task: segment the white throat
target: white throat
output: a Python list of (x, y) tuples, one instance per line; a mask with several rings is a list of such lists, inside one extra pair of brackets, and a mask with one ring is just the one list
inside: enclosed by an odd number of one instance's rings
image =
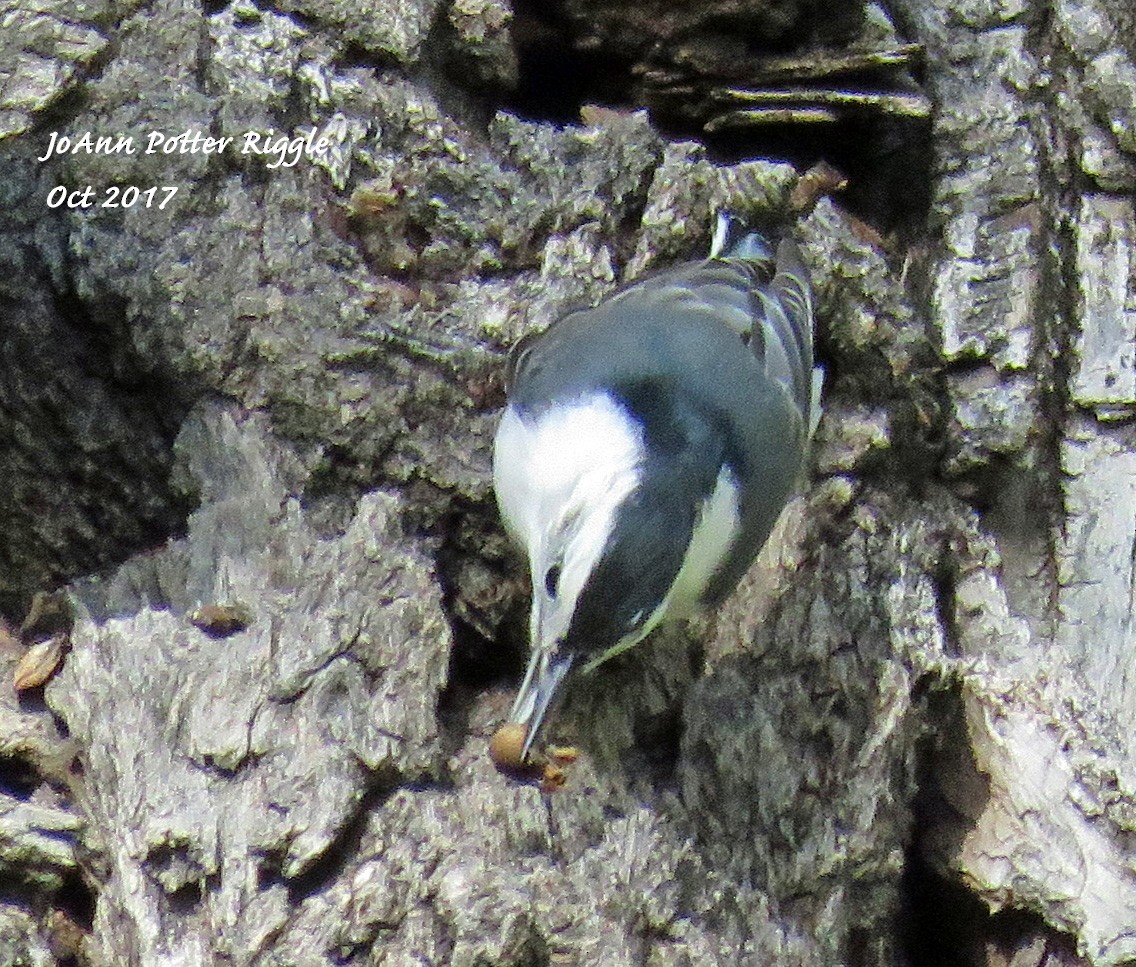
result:
[[(495, 489), (506, 527), (528, 553), (533, 583), (533, 642), (549, 645), (565, 635), (578, 597), (609, 539), (618, 507), (639, 483), (643, 452), (642, 432), (627, 411), (606, 394), (595, 393), (565, 404), (557, 404), (534, 417), (520, 414), (513, 406), (507, 407), (495, 439), (494, 466)], [(555, 596), (548, 595), (544, 585), (548, 568), (555, 564), (561, 570)]]

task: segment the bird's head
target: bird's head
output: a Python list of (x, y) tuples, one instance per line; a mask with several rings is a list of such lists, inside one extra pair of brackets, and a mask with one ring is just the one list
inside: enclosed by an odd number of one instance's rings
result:
[(646, 465), (642, 432), (623, 408), (604, 395), (532, 416), (510, 410), (504, 415), (495, 446), (495, 476), (504, 519), (527, 553), (531, 573), (530, 663), (510, 718), (527, 726), (526, 755), (570, 669), (591, 667), (642, 640), (661, 619), (683, 554), (661, 553), (657, 546), (666, 536), (660, 526), (644, 529), (644, 477)]
[(693, 610), (736, 535), (738, 512), (736, 485), (711, 446), (675, 454), (658, 444), (626, 406), (606, 394), (597, 394), (570, 406), (553, 407), (533, 416), (507, 409), (498, 433), (495, 457), (498, 496), (506, 522), (527, 551), (531, 571), (530, 663), (510, 718), (527, 727), (526, 756), (571, 668), (585, 672), (637, 644), (667, 617)]

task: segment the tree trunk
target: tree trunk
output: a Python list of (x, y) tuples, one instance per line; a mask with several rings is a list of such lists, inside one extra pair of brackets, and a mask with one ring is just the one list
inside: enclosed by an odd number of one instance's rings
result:
[[(1136, 960), (1136, 210), (1136, 17), (1122, 0), (1009, 4), (897, 0), (892, 9), (751, 3), (599, 5), (460, 1), (91, 4), (17, 3), (0, 12), (0, 313), (0, 613), (0, 655), (25, 688), (0, 687), (0, 964), (219, 965), (1115, 965)], [(486, 750), (524, 667), (527, 591), (524, 566), (500, 533), (490, 486), (490, 450), (507, 348), (524, 333), (648, 270), (703, 251), (714, 208), (774, 214), (803, 241), (816, 286), (827, 399), (809, 480), (729, 605), (690, 629), (671, 630), (577, 684), (553, 730), (582, 751), (553, 795), (495, 772)], [(825, 159), (845, 176), (745, 157), (778, 153), (799, 166)], [(802, 94), (793, 58), (813, 64)]]

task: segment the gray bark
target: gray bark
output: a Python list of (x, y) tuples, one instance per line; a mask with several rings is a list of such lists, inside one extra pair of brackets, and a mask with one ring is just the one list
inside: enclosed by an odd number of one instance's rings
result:
[[(519, 80), (510, 4), (504, 1), (159, 3), (14, 4), (0, 10), (0, 462), (1, 660), (12, 670), (38, 626), (17, 627), (37, 592), (63, 586), (76, 614), (63, 664), (41, 693), (0, 685), (0, 964), (278, 965), (373, 964), (1119, 964), (1136, 961), (1136, 633), (1136, 19), (1121, 0), (1050, 4), (900, 0), (887, 16), (849, 4), (809, 40), (921, 43), (931, 118), (930, 218), (878, 234), (833, 197), (797, 204), (798, 172), (774, 161), (713, 162), (698, 143), (665, 140), (642, 113), (590, 110), (578, 126), (526, 120), (485, 106)], [(494, 772), (486, 742), (505, 714), (524, 658), (525, 569), (498, 530), (488, 460), (505, 350), (522, 334), (650, 269), (701, 250), (718, 207), (791, 213), (815, 277), (829, 387), (810, 478), (736, 596), (718, 613), (606, 666), (572, 695), (557, 728), (584, 753), (554, 796)], [(680, 41), (691, 63), (734, 57), (729, 19), (660, 19), (648, 3), (626, 20), (581, 0), (563, 5), (582, 50), (619, 36), (662, 84), (653, 51)], [(325, 155), (269, 170), (270, 156), (144, 153), (148, 134), (292, 132), (314, 128), (333, 145)], [(49, 191), (175, 185), (166, 207), (48, 209)], [(43, 155), (51, 133), (134, 136), (137, 153)], [(198, 608), (232, 606), (241, 628), (209, 631)], [(927, 188), (899, 167), (891, 190)], [(748, 6), (773, 31), (773, 6)]]

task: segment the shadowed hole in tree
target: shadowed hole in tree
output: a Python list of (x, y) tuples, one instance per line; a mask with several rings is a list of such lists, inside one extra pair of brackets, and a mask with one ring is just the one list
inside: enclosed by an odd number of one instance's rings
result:
[(42, 784), (43, 780), (37, 768), (23, 757), (17, 756), (0, 756), (0, 794), (22, 801), (28, 800), (34, 791)]
[(274, 886), (284, 885), (286, 881), (282, 873), (282, 868), (284, 860), (284, 850), (264, 850), (257, 853), (258, 861), (256, 865), (257, 881), (257, 892), (263, 892)]
[(683, 728), (681, 709), (677, 705), (652, 716), (645, 716), (635, 721), (635, 744), (625, 753), (623, 765), (628, 776), (643, 778), (653, 789), (677, 789), (677, 766), (679, 761)]
[[(47, 944), (54, 959), (49, 962), (56, 967), (84, 967), (91, 962), (82, 956), (82, 942), (93, 926), (97, 895), (79, 872), (67, 873), (60, 888), (47, 897), (28, 892), (26, 885), (8, 878), (0, 879), (0, 907), (27, 911), (39, 921), (41, 937)], [(39, 960), (26, 960), (22, 958), (16, 961), (3, 960), (5, 967), (13, 963), (17, 965), (44, 962)], [(3, 941), (10, 941), (11, 935), (0, 936), (0, 950), (11, 951), (12, 947), (3, 945)]]
[[(470, 717), (478, 695), (493, 687), (512, 688), (523, 674), (527, 651), (484, 638), (466, 623), (451, 616), (450, 621), (453, 639), (446, 685), (438, 699), (437, 714), (447, 747), (454, 751), (464, 743), (470, 731)], [(516, 623), (518, 627), (526, 627), (524, 620), (519, 618)]]
[(524, 117), (564, 124), (578, 123), (580, 107), (586, 104), (597, 104), (614, 108), (630, 108), (631, 78), (626, 61), (609, 55), (580, 52), (567, 42), (573, 27), (555, 10), (554, 5), (538, 0), (520, 0), (514, 6), (512, 33), (518, 60), (518, 84), (505, 106)]
[[(359, 461), (342, 447), (332, 444), (321, 445), (320, 461), (314, 466), (305, 484), (301, 499), (304, 508), (310, 511), (329, 501), (335, 504), (335, 516), (339, 518), (335, 526), (320, 528), (329, 535), (338, 535), (345, 531), (354, 512), (354, 503), (351, 497), (373, 485), (375, 472), (373, 467), (361, 465)], [(318, 514), (321, 518), (328, 515), (325, 511)]]
[[(524, 671), (527, 655), (527, 646), (522, 642), (519, 648), (516, 642), (499, 641), (486, 638), (461, 619), (451, 617), (451, 628), (454, 641), (450, 656), (448, 686), (464, 687), (477, 691), (514, 682)], [(522, 615), (514, 624), (518, 627), (527, 627)]]
[[(69, 731), (58, 717), (52, 714), (58, 733), (51, 737), (49, 732), (27, 745), (13, 746), (7, 755), (0, 755), (0, 794), (27, 801), (40, 787), (49, 787), (69, 801), (83, 776), (82, 762), (75, 745), (69, 741)], [(24, 713), (42, 713), (45, 709), (42, 689), (33, 689), (20, 694), (20, 710)]]
[(978, 967), (986, 962), (979, 958), (981, 934), (980, 924), (989, 916), (980, 900), (960, 885), (951, 882), (935, 873), (921, 857), (912, 853), (908, 858), (903, 880), (905, 909), (902, 921), (903, 946), (910, 963), (934, 967)]
[[(802, 173), (822, 161), (831, 165), (847, 179), (846, 187), (834, 196), (840, 204), (883, 233), (904, 225), (923, 225), (929, 208), (931, 181), (931, 146), (929, 125), (874, 117), (816, 125), (771, 125), (763, 129), (702, 136), (714, 161), (729, 165), (748, 158), (764, 157), (787, 161)], [(680, 129), (666, 131), (672, 136), (695, 136)]]
[(21, 322), (8, 326), (0, 350), (0, 408), (13, 416), (0, 431), (0, 450), (6, 451), (5, 486), (10, 499), (0, 502), (0, 528), (6, 537), (0, 548), (0, 611), (12, 617), (25, 613), (34, 592), (57, 587), (81, 575), (107, 572), (141, 551), (162, 546), (170, 537), (182, 534), (195, 500), (170, 487), (174, 442), (195, 389), (184, 379), (165, 372), (136, 350), (124, 304), (116, 297), (98, 293), (81, 298), (58, 285), (47, 269), (32, 267), (24, 294), (4, 307)]
[(917, 859), (909, 862), (904, 882), (908, 908), (902, 924), (901, 934), (908, 963), (922, 967), (990, 967), (1001, 964), (1035, 964), (1088, 965), (1087, 961), (1076, 956), (1076, 944), (1070, 936), (1053, 931), (1037, 914), (1021, 910), (1007, 910), (992, 915), (983, 902), (959, 884), (950, 882)]
[[(980, 900), (962, 886), (952, 882), (936, 869), (932, 855), (944, 862), (958, 850), (970, 822), (959, 810), (967, 802), (979, 809), (989, 792), (970, 755), (961, 696), (957, 692), (927, 689), (927, 682), (921, 682), (918, 690), (936, 731), (921, 740), (916, 752), (917, 793), (912, 805), (914, 838), (909, 846), (901, 886), (900, 938), (910, 963), (933, 967), (958, 967), (983, 963), (972, 958), (979, 935), (975, 926), (986, 917), (986, 909)], [(953, 773), (960, 776), (958, 786), (966, 795), (955, 796), (942, 786), (941, 776)]]
[[(841, 205), (881, 232), (924, 223), (930, 206), (931, 165), (930, 104), (920, 93), (922, 65), (918, 54), (900, 38), (893, 46), (881, 41), (880, 60), (862, 57), (859, 11), (848, 5), (841, 11), (799, 9), (775, 30), (766, 19), (691, 17), (699, 33), (690, 37), (677, 33), (668, 40), (637, 36), (634, 15), (619, 40), (595, 44), (565, 10), (569, 3), (517, 0), (511, 32), (518, 59), (519, 77), (515, 90), (503, 98), (502, 107), (526, 118), (564, 124), (579, 124), (581, 108), (589, 104), (624, 112), (648, 107), (656, 126), (666, 139), (701, 141), (714, 162), (725, 164), (758, 157), (790, 162), (802, 173), (823, 160), (847, 179), (837, 197)], [(724, 91), (739, 90), (773, 95), (773, 104), (726, 103)], [(735, 107), (737, 116), (755, 107), (768, 112), (761, 123), (717, 123)], [(702, 71), (687, 69), (684, 58), (704, 61)], [(795, 120), (777, 121), (777, 111), (797, 112)], [(672, 78), (652, 88), (651, 76)], [(805, 66), (784, 66), (795, 59)]]
[(167, 894), (167, 898), (171, 911), (183, 915), (191, 914), (197, 909), (203, 898), (205, 886), (202, 881), (192, 881)]
[[(438, 719), (451, 745), (457, 748), (469, 733), (469, 717), (478, 695), (490, 689), (512, 689), (523, 675), (528, 655), (528, 595), (521, 562), (509, 557), (494, 509), (473, 507), (460, 514), (447, 514), (424, 529), (439, 535), (440, 542), (436, 556), (436, 568), (443, 594), (441, 603), (453, 636), (446, 685), (438, 701)], [(486, 548), (492, 549), (487, 557), (482, 557)]]
[(974, 763), (969, 746), (961, 698), (956, 690), (927, 692), (924, 696), (928, 713), (937, 726), (936, 733), (921, 741), (917, 769), (918, 791), (913, 805), (915, 838), (909, 848), (901, 887), (902, 907), (898, 932), (908, 963), (922, 967), (988, 967), (995, 964), (1024, 963), (1087, 964), (1076, 956), (1074, 940), (1048, 927), (1037, 913), (1011, 909), (992, 914), (980, 898), (944, 873), (962, 846), (962, 839), (973, 826), (973, 819), (985, 806), (990, 783)]
[[(76, 928), (83, 934), (90, 932), (93, 927), (98, 895), (81, 873), (72, 871), (65, 879), (62, 888), (52, 897), (51, 906), (63, 915), (62, 923)], [(58, 943), (53, 943), (53, 952), (56, 953), (58, 967), (69, 967), (73, 964), (77, 966), (89, 963), (82, 956), (81, 951), (71, 954), (59, 949)], [(49, 926), (53, 922), (49, 918)]]

